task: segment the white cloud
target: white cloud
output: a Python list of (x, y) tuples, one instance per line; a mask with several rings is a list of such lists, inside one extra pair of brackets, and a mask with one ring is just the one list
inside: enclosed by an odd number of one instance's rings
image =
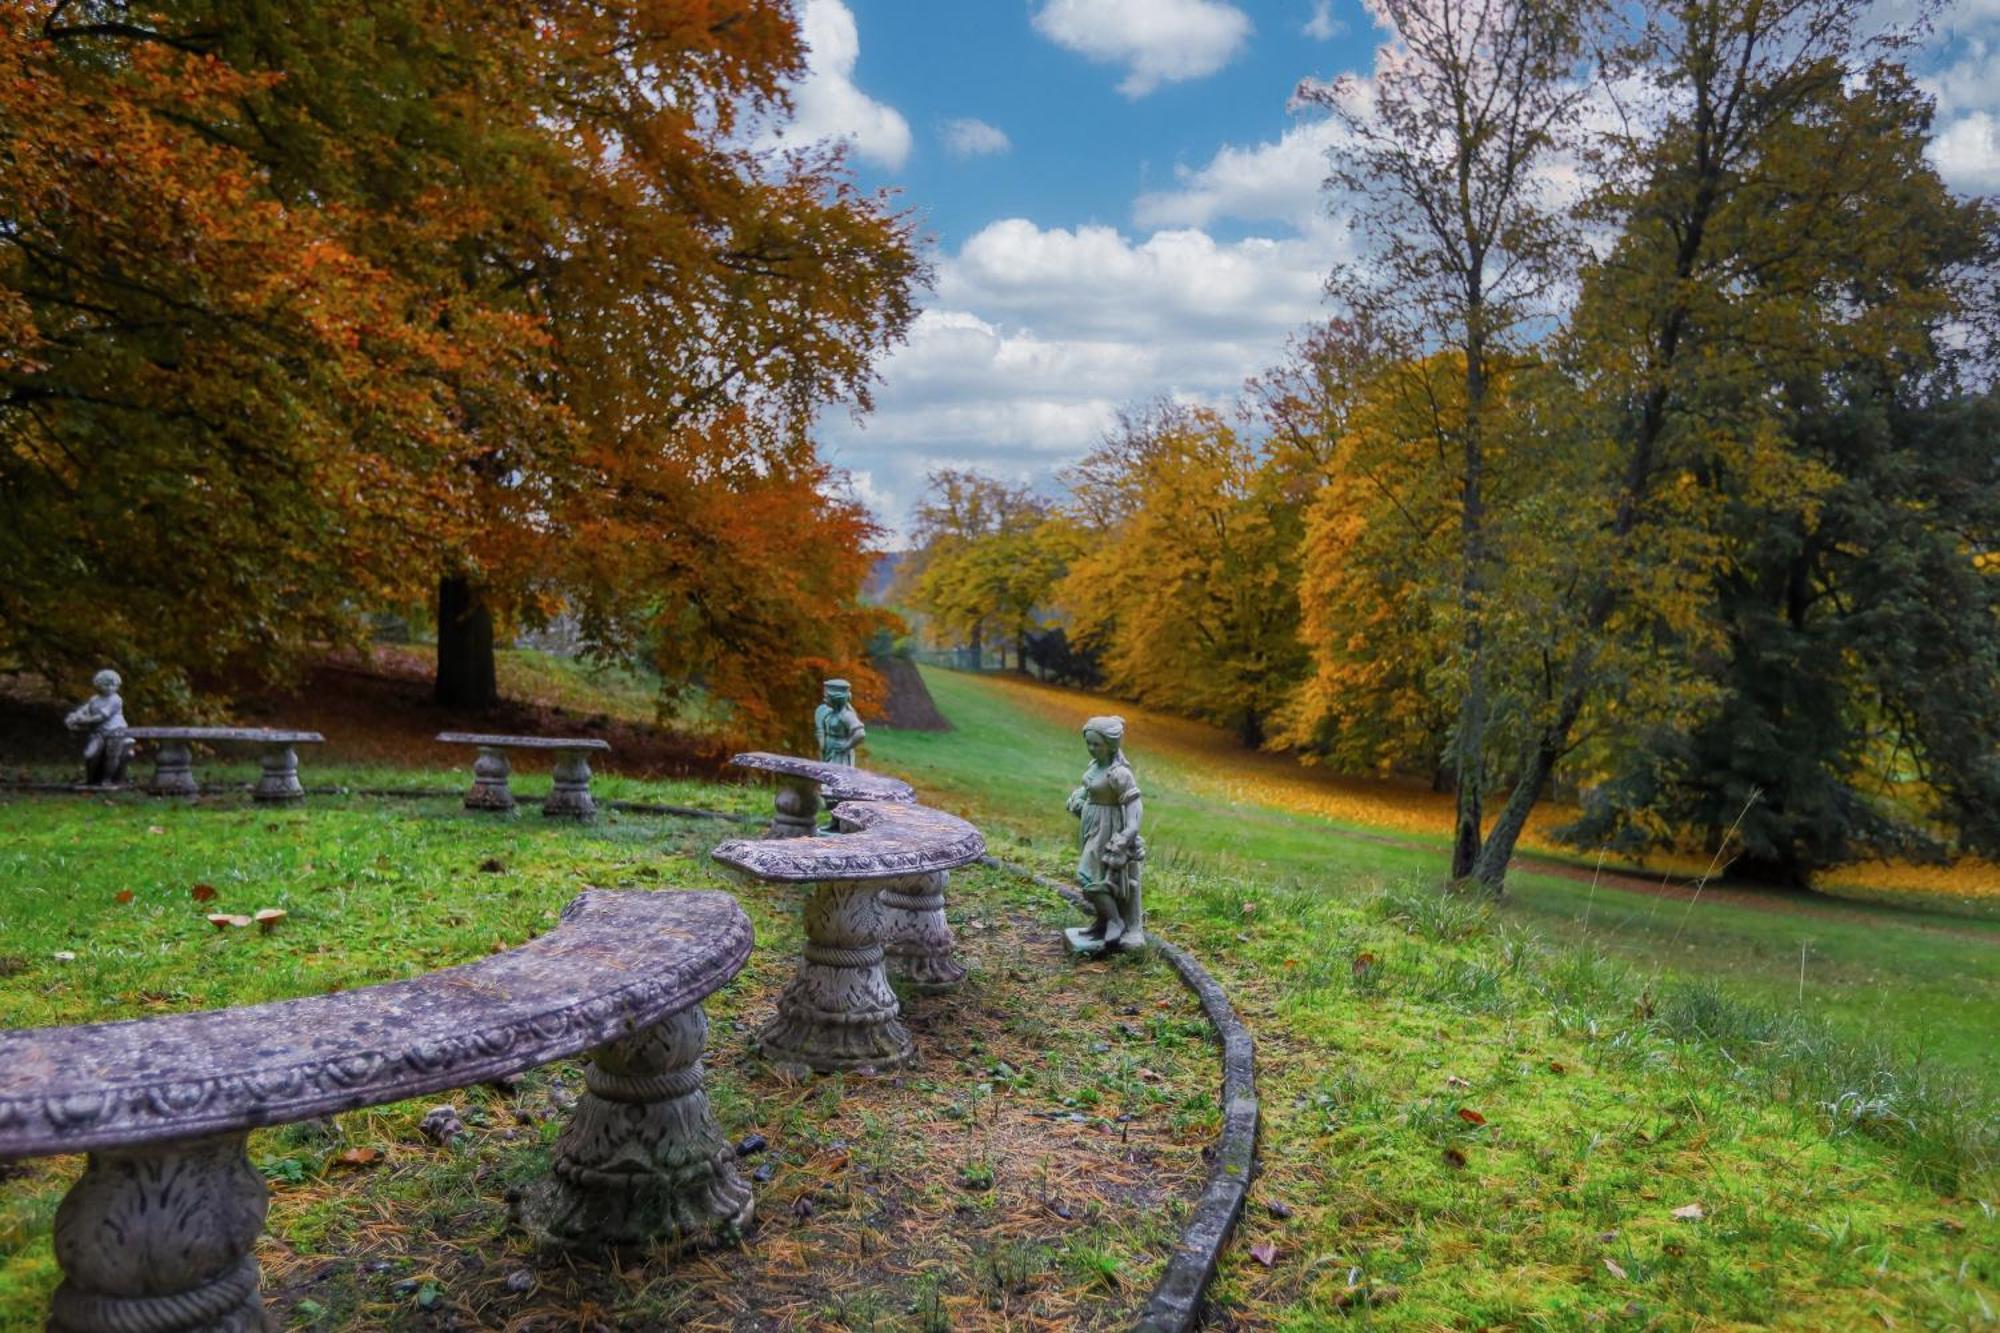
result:
[(906, 119), (892, 107), (869, 97), (852, 79), (861, 48), (854, 15), (841, 0), (804, 0), (800, 16), (802, 34), (808, 50), (808, 73), (791, 91), (796, 114), (782, 136), (792, 140), (845, 139), (859, 157), (890, 170), (899, 169), (907, 159), (913, 139)]
[(1314, 0), (1311, 15), (1300, 31), (1305, 36), (1322, 41), (1330, 40), (1344, 33), (1348, 29), (1345, 22), (1332, 16), (1332, 0)]
[(957, 158), (1007, 153), (1013, 147), (1008, 137), (1001, 129), (975, 118), (959, 118), (946, 121), (939, 132), (947, 151)]
[(1953, 189), (1970, 194), (2000, 193), (2000, 117), (1983, 110), (1963, 115), (1943, 126), (1930, 145), (1930, 156), (1940, 174)]
[(1332, 119), (1323, 117), (1294, 124), (1277, 139), (1250, 146), (1223, 145), (1205, 166), (1196, 168), (1176, 166), (1177, 189), (1139, 195), (1134, 205), (1134, 217), (1139, 226), (1191, 225), (1204, 227), (1222, 216), (1253, 221), (1286, 221), (1305, 228), (1324, 212), (1322, 185), (1329, 171), (1328, 151), (1343, 141), (1344, 130)]
[(1224, 0), (1047, 0), (1032, 16), (1033, 27), (1050, 41), (1099, 62), (1125, 65), (1127, 74), (1118, 87), (1128, 98), (1140, 98), (1165, 83), (1204, 78), (1225, 66), (1243, 47), (1252, 29), (1247, 14)]

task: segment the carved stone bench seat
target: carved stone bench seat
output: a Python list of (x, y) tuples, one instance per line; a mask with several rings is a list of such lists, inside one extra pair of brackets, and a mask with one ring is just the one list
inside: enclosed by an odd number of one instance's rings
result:
[(406, 981), (262, 1005), (84, 1026), (0, 1031), (0, 1161), (87, 1151), (87, 1167), (55, 1215), (55, 1251), (65, 1276), (53, 1299), (50, 1329), (158, 1333), (187, 1329), (263, 1329), (254, 1246), (266, 1210), (266, 1186), (244, 1152), (248, 1131), (493, 1080), (587, 1051), (586, 1090), (552, 1151), (552, 1175), (528, 1198), (525, 1219), (542, 1236), (572, 1244), (695, 1242), (750, 1220), (751, 1196), (709, 1111), (700, 1065), (707, 1027), (699, 1003), (740, 971), (752, 948), (751, 922), (727, 893), (587, 892), (569, 904), (555, 930), (517, 949)]
[(778, 780), (774, 817), (767, 834), (774, 838), (811, 836), (818, 831), (818, 816), (825, 804), (854, 800), (914, 804), (915, 792), (907, 782), (861, 769), (793, 756), (764, 752), (745, 752), (734, 755), (729, 762), (732, 766), (774, 774)]
[(474, 782), (464, 800), (466, 809), (508, 811), (517, 804), (509, 786), (510, 765), (505, 751), (510, 749), (555, 752), (552, 792), (543, 805), (544, 816), (582, 820), (594, 818), (596, 807), (588, 788), (592, 772), (588, 757), (591, 752), (610, 752), (611, 746), (603, 739), (495, 735), (446, 731), (435, 738), (441, 743), (477, 746), (479, 753), (474, 763)]
[(762, 881), (810, 885), (811, 892), (804, 907), (805, 942), (797, 975), (779, 999), (777, 1016), (757, 1033), (757, 1048), (779, 1068), (817, 1072), (882, 1072), (906, 1064), (915, 1052), (910, 1034), (899, 1020), (900, 1006), (884, 972), (883, 893), (936, 899), (936, 914), (942, 920), (941, 876), (984, 855), (985, 844), (978, 830), (960, 818), (916, 804), (846, 801), (831, 812), (842, 832), (811, 837), (731, 840), (718, 845), (711, 855), (733, 871)]
[(319, 732), (260, 728), (201, 727), (128, 727), (123, 734), (129, 739), (157, 742), (154, 775), (147, 789), (154, 795), (195, 797), (200, 792), (193, 773), (192, 743), (255, 745), (260, 748), (262, 772), (252, 792), (255, 801), (284, 803), (302, 800), (305, 792), (298, 779), (297, 745), (325, 743)]

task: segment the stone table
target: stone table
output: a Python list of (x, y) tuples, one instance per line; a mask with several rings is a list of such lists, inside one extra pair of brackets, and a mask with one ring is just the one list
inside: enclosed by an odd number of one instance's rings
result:
[(437, 742), (477, 746), (479, 753), (473, 764), (474, 781), (463, 802), (468, 810), (511, 811), (517, 804), (509, 786), (511, 767), (505, 751), (511, 749), (554, 752), (553, 788), (543, 807), (544, 816), (582, 820), (594, 818), (596, 807), (588, 788), (592, 772), (588, 757), (591, 752), (609, 753), (611, 747), (605, 740), (590, 738), (512, 736), (456, 732), (438, 733)]
[(731, 840), (716, 847), (711, 855), (731, 870), (763, 881), (811, 886), (803, 911), (806, 940), (796, 976), (779, 998), (777, 1015), (756, 1034), (756, 1046), (775, 1066), (792, 1071), (879, 1073), (904, 1065), (914, 1054), (913, 1040), (899, 1018), (900, 1006), (885, 974), (880, 893), (884, 890), (915, 896), (927, 891), (935, 875), (980, 859), (986, 847), (976, 828), (954, 816), (912, 803), (847, 801), (836, 806), (832, 813), (845, 832), (801, 838)]
[(523, 1215), (533, 1233), (570, 1246), (691, 1245), (738, 1231), (752, 1216), (752, 1196), (710, 1111), (700, 1061), (707, 1029), (700, 1002), (738, 973), (752, 949), (751, 923), (731, 897), (717, 892), (588, 892), (571, 902), (554, 930), (517, 949), (406, 981), (261, 1005), (72, 1027), (0, 1030), (0, 1160), (88, 1152), (88, 1164), (56, 1212), (54, 1250), (65, 1279), (54, 1295), (48, 1328), (63, 1333), (250, 1333), (264, 1329), (254, 1244), (266, 1214), (267, 1186), (245, 1152), (248, 1131), (483, 1083), (588, 1051), (584, 1091), (551, 1151), (551, 1174), (527, 1195)]
[[(882, 936), (890, 975), (921, 994), (949, 992), (963, 981), (966, 969), (955, 960), (955, 941), (945, 914), (948, 873), (939, 870), (917, 882), (881, 890)], [(854, 767), (765, 752), (747, 752), (732, 756), (731, 765), (774, 774), (779, 778), (775, 816), (765, 836), (775, 838), (811, 836), (818, 831), (817, 816), (824, 801), (871, 801), (907, 804), (915, 802), (914, 789), (901, 780)]]
[(149, 740), (157, 743), (153, 778), (147, 789), (154, 795), (193, 797), (200, 793), (194, 777), (191, 745), (195, 743), (253, 745), (259, 747), (262, 772), (252, 792), (256, 801), (282, 803), (302, 800), (305, 792), (298, 779), (297, 745), (325, 743), (319, 732), (261, 728), (201, 727), (128, 727), (123, 735), (132, 740)]

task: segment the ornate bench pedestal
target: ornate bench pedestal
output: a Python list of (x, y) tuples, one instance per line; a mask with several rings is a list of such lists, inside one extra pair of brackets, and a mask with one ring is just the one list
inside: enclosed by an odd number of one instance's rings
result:
[(769, 752), (745, 752), (732, 756), (730, 765), (773, 774), (777, 780), (774, 815), (765, 836), (774, 839), (815, 836), (819, 831), (819, 815), (827, 804), (848, 801), (879, 801), (907, 804), (914, 803), (914, 791), (907, 783), (862, 769)]
[(945, 915), (945, 892), (949, 874), (941, 871), (882, 886), (880, 893), (883, 938), (889, 975), (917, 994), (941, 994), (955, 989), (966, 978), (966, 969), (954, 959), (955, 941)]
[(479, 753), (473, 764), (474, 780), (463, 801), (466, 809), (507, 813), (517, 804), (509, 785), (511, 766), (506, 753), (510, 748), (555, 752), (552, 793), (543, 803), (544, 816), (585, 821), (595, 818), (596, 806), (588, 788), (592, 772), (587, 756), (593, 751), (608, 752), (611, 747), (602, 739), (512, 736), (449, 732), (437, 735), (439, 743), (476, 745)]
[(201, 727), (144, 727), (127, 729), (126, 736), (132, 740), (156, 741), (154, 774), (147, 790), (153, 794), (174, 797), (196, 797), (200, 791), (193, 772), (192, 743), (256, 745), (259, 749), (261, 773), (251, 792), (254, 800), (263, 803), (287, 804), (303, 800), (305, 793), (298, 776), (297, 745), (323, 743), (324, 737), (318, 732), (261, 728)]
[(524, 1213), (530, 1228), (556, 1242), (589, 1247), (649, 1243), (684, 1246), (705, 1244), (747, 1227), (755, 1211), (750, 1188), (737, 1171), (735, 1153), (714, 1120), (704, 1087), (700, 1059), (707, 1037), (706, 1017), (698, 1005), (646, 1030), (595, 1049), (585, 1072), (586, 1090), (553, 1147), (550, 1177), (531, 1192)]
[(66, 1278), (54, 1294), (48, 1328), (56, 1333), (163, 1333), (194, 1328), (232, 1333), (263, 1333), (265, 1327), (254, 1246), (267, 1210), (268, 1187), (245, 1153), (247, 1134), (239, 1132), (128, 1149), (90, 1152), (85, 1172), (60, 1203), (54, 1223), (54, 1250)]
[(909, 802), (849, 800), (833, 808), (834, 825), (846, 831), (798, 838), (733, 840), (717, 846), (711, 855), (731, 869), (762, 881), (799, 884), (810, 889), (804, 908), (805, 942), (796, 975), (779, 999), (776, 1016), (756, 1033), (757, 1051), (779, 1068), (820, 1073), (889, 1071), (911, 1060), (915, 1050), (884, 968), (884, 897), (916, 901), (927, 921), (942, 872), (977, 860), (986, 850), (978, 830), (956, 817)]

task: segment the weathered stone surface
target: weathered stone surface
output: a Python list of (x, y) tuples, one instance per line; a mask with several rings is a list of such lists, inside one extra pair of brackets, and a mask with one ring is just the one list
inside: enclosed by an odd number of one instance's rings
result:
[(303, 799), (304, 791), (297, 777), (296, 745), (324, 743), (322, 734), (310, 731), (258, 728), (202, 727), (129, 727), (124, 734), (129, 739), (158, 741), (154, 776), (147, 789), (156, 795), (193, 796), (199, 793), (193, 773), (191, 743), (250, 744), (261, 746), (261, 775), (253, 790), (253, 798), (264, 803), (288, 803)]
[(577, 1120), (560, 1139), (543, 1219), (552, 1238), (589, 1245), (641, 1240), (692, 1241), (748, 1221), (751, 1200), (708, 1109), (698, 1057), (706, 1028), (697, 1004), (741, 969), (752, 945), (749, 920), (727, 894), (590, 891), (569, 904), (556, 931), (513, 951), (402, 983), (259, 1006), (108, 1024), (0, 1032), (0, 1160), (88, 1150), (90, 1164), (57, 1213), (55, 1247), (66, 1278), (52, 1302), (51, 1329), (128, 1333), (263, 1329), (253, 1248), (266, 1203), (265, 1184), (244, 1155), (245, 1131), (503, 1077), (587, 1049), (593, 1052)]
[(856, 750), (866, 739), (865, 726), (853, 706), (850, 682), (843, 679), (830, 679), (824, 682), (822, 702), (815, 710), (815, 732), (822, 762), (838, 766), (854, 767)]
[(598, 738), (568, 738), (449, 732), (438, 734), (435, 739), (442, 743), (478, 746), (479, 755), (474, 764), (474, 782), (463, 800), (467, 809), (503, 812), (515, 809), (516, 802), (509, 785), (510, 767), (505, 751), (516, 749), (556, 752), (551, 795), (543, 804), (543, 813), (548, 817), (581, 820), (593, 819), (597, 808), (589, 790), (591, 771), (587, 754), (611, 751), (610, 743)]
[(833, 818), (847, 833), (775, 840), (731, 840), (718, 845), (711, 854), (727, 866), (763, 880), (782, 882), (882, 879), (950, 869), (976, 861), (986, 849), (978, 830), (957, 817), (919, 805), (846, 801), (833, 808)]
[(956, 988), (966, 977), (966, 969), (954, 959), (955, 941), (944, 912), (948, 873), (939, 871), (882, 887), (879, 892), (886, 967), (891, 978), (920, 994), (941, 994)]
[(907, 782), (862, 769), (804, 758), (767, 752), (743, 752), (731, 757), (732, 766), (809, 779), (818, 784), (825, 797), (834, 802), (854, 800), (915, 803), (915, 792)]
[(105, 669), (93, 676), (94, 695), (65, 716), (65, 727), (71, 731), (88, 733), (83, 754), (85, 764), (85, 785), (95, 787), (124, 785), (131, 748), (120, 693), (121, 679), (115, 671)]
[(1146, 846), (1140, 834), (1144, 806), (1137, 780), (1121, 749), (1126, 725), (1120, 716), (1098, 716), (1085, 722), (1082, 733), (1092, 761), (1066, 803), (1070, 813), (1080, 819), (1077, 883), (1096, 916), (1091, 926), (1068, 929), (1065, 933), (1073, 950), (1087, 954), (1143, 949), (1146, 945), (1141, 878)]
[(403, 982), (263, 1005), (85, 1026), (0, 1031), (0, 1159), (168, 1142), (300, 1120), (483, 1082), (581, 1052), (646, 1027), (699, 1001), (737, 973), (748, 956), (752, 939), (749, 920), (726, 893), (590, 892), (571, 902), (558, 929), (517, 949)]

